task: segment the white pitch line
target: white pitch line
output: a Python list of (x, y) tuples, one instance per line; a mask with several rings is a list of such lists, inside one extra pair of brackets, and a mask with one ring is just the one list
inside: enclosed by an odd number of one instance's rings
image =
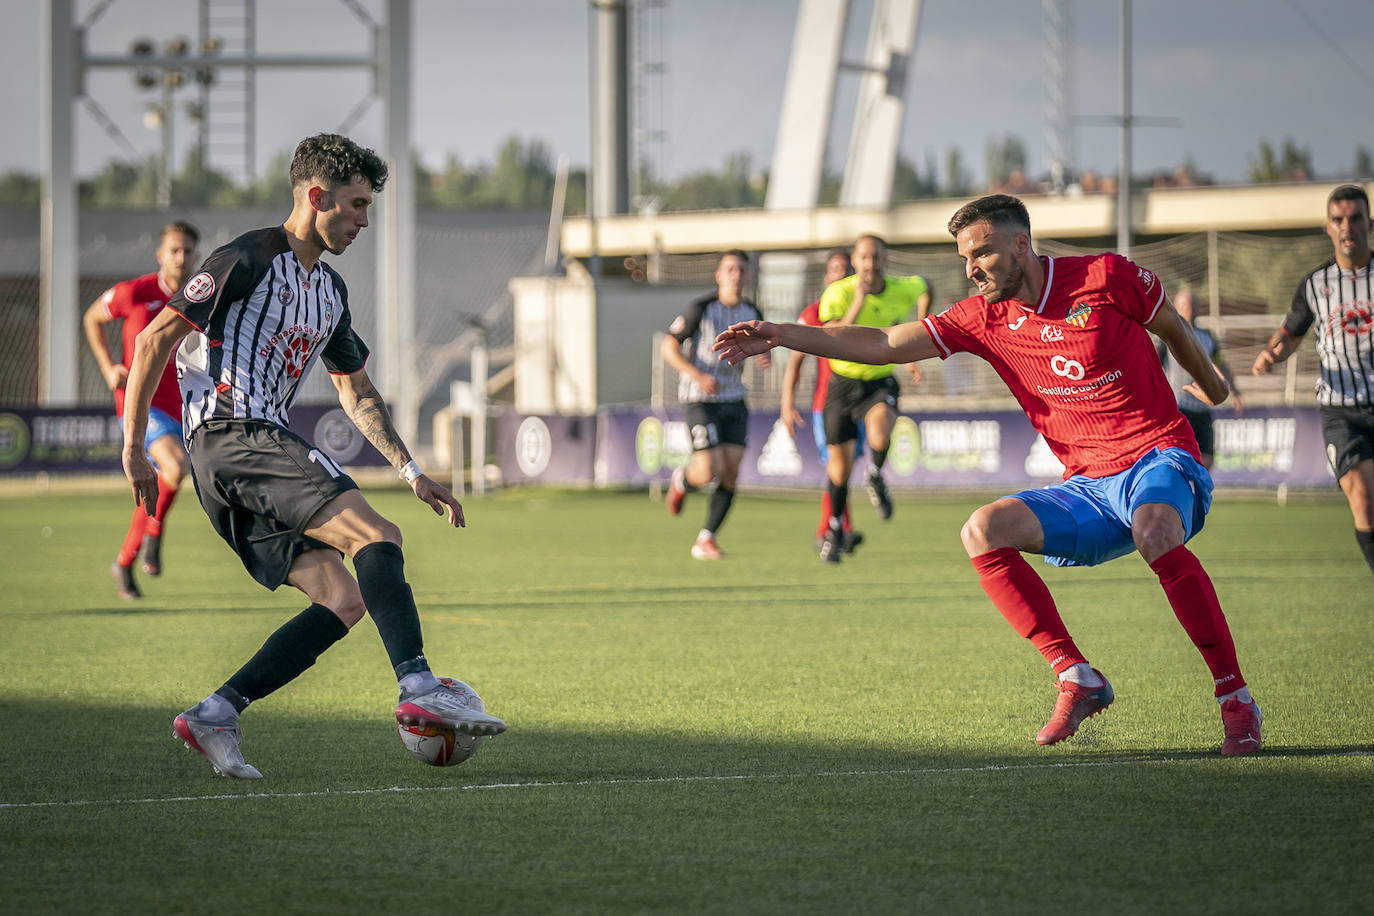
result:
[[(97, 806), (135, 805), (248, 800), (255, 799), (288, 799), (378, 795), (393, 793), (414, 793), (566, 788), (609, 786), (794, 780), (888, 776), (923, 776), (968, 773), (993, 773), (1014, 771), (1117, 767), (1146, 764), (1180, 764), (1212, 762), (1217, 758), (1200, 758), (1182, 759), (1171, 758), (1014, 764), (992, 764), (980, 766), (913, 768), (873, 770), (826, 771), (806, 773), (742, 774), (590, 779), (585, 780), (474, 784), (450, 786), (395, 786), (380, 788), (270, 793), (244, 793), (185, 796), (0, 803), (0, 810)], [(1374, 752), (1359, 750), (1322, 754), (1287, 754), (1267, 753), (1254, 759), (1326, 759), (1356, 756), (1374, 756)]]

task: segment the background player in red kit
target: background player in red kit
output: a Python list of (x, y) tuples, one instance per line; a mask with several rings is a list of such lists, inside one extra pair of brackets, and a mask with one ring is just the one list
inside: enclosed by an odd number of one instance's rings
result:
[[(829, 360), (817, 359), (816, 377), (812, 402), (812, 427), (821, 466), (828, 463), (828, 449), (825, 437), (823, 413), (829, 382), (832, 372)], [(780, 418), (790, 429), (806, 427), (806, 420), (795, 407), (795, 396), (806, 354), (794, 352), (785, 370), (781, 397)], [(834, 249), (828, 254), (823, 275), (823, 288), (854, 273), (849, 253), (842, 249)], [(815, 536), (817, 549), (829, 528), (831, 514), (830, 489), (822, 488), (820, 517)], [(850, 552), (862, 542), (864, 536), (853, 529), (847, 504), (842, 515), (843, 536), (842, 545), (844, 552)], [(800, 323), (811, 326), (820, 326), (819, 309), (821, 303), (817, 300), (804, 308), (797, 319)], [(856, 458), (863, 453), (863, 431), (861, 426), (855, 448)]]
[[(106, 382), (114, 394), (117, 415), (123, 418), (126, 381), (137, 335), (157, 315), (197, 265), (199, 232), (188, 223), (176, 220), (163, 227), (155, 256), (160, 270), (117, 284), (104, 292), (84, 313), (83, 324), (87, 340)], [(111, 569), (123, 599), (142, 597), (132, 568), (141, 548), (143, 570), (153, 576), (161, 574), (161, 542), (165, 520), (189, 467), (182, 439), (180, 398), (175, 363), (169, 362), (153, 394), (145, 448), (158, 471), (158, 495), (154, 513), (150, 516), (141, 505), (134, 508), (127, 535)], [(105, 326), (121, 320), (122, 356), (118, 362), (112, 358)]]
[(1114, 700), (1113, 688), (1075, 645), (1046, 586), (1021, 553), (1039, 553), (1058, 565), (1094, 565), (1138, 550), (1157, 576), (1171, 607), (1211, 671), (1224, 728), (1223, 755), (1245, 754), (1260, 749), (1262, 716), (1240, 672), (1233, 641), (1211, 580), (1184, 543), (1202, 528), (1213, 489), (1190, 428), (1179, 412), (1147, 331), (1163, 339), (1174, 357), (1196, 380), (1188, 390), (1212, 405), (1224, 401), (1229, 391), (1166, 296), (1156, 275), (1117, 255), (1053, 258), (1035, 255), (1025, 204), (1005, 194), (974, 200), (954, 214), (947, 226), (978, 293), (937, 316), (884, 329), (747, 322), (724, 331), (716, 345), (723, 358), (736, 361), (777, 346), (866, 363), (902, 363), (964, 351), (983, 357), (997, 371), (1066, 470), (1064, 483), (1003, 497), (976, 510), (962, 528), (962, 540), (986, 593), (1010, 624), (1042, 653), (1058, 676), (1060, 693), (1052, 715), (1035, 740), (1045, 746), (1073, 736), (1082, 720), (1106, 708)]

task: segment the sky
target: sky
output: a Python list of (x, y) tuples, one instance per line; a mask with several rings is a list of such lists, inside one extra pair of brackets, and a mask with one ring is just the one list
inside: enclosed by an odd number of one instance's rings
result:
[[(1277, 147), (1288, 137), (1310, 151), (1315, 174), (1323, 179), (1350, 178), (1357, 145), (1374, 152), (1374, 123), (1367, 106), (1374, 79), (1374, 18), (1371, 0), (1138, 0), (1131, 4), (1133, 113), (1144, 118), (1176, 119), (1176, 126), (1140, 126), (1132, 136), (1133, 172), (1169, 171), (1186, 160), (1219, 182), (1242, 182), (1263, 138)], [(463, 163), (490, 162), (505, 137), (538, 139), (579, 166), (589, 162), (588, 0), (414, 0), (414, 145), (429, 167), (455, 155)], [(662, 0), (647, 17), (646, 45), (664, 73), (646, 80), (643, 96), (651, 112), (644, 126), (666, 134), (641, 152), (668, 178), (720, 167), (729, 153), (746, 152), (760, 171), (772, 160), (798, 0)], [(900, 153), (921, 166), (957, 146), (973, 176), (982, 179), (988, 138), (1016, 135), (1025, 143), (1032, 177), (1046, 170), (1041, 3), (1034, 0), (924, 0), (908, 84)], [(1100, 120), (1121, 112), (1121, 1), (1077, 0), (1072, 5), (1070, 110), (1081, 119), (1071, 135), (1077, 167), (1113, 174), (1119, 158), (1119, 129)], [(343, 70), (265, 70), (258, 73), (257, 169), (307, 134), (339, 128), (371, 91), (370, 76)], [(7, 28), (0, 30), (0, 118), (17, 127), (0, 138), (0, 170), (39, 171), (40, 0), (0, 0)], [(370, 34), (343, 0), (259, 0), (258, 42), (261, 53), (358, 54), (370, 48)], [(87, 30), (87, 53), (122, 54), (136, 37), (196, 36), (198, 4), (187, 0), (74, 0), (78, 22), (100, 11)], [(87, 92), (141, 156), (158, 152), (160, 136), (142, 123), (151, 96), (136, 91), (127, 72), (96, 70), (87, 79)], [(127, 154), (83, 105), (77, 105), (77, 166), (84, 176)], [(837, 87), (828, 166), (842, 170), (858, 77), (842, 73)], [(845, 59), (860, 58), (873, 0), (853, 0), (845, 40)], [(381, 145), (380, 109), (373, 103), (348, 131), (367, 146)], [(183, 114), (173, 124), (179, 154), (193, 133)], [(354, 0), (380, 20), (381, 0)]]

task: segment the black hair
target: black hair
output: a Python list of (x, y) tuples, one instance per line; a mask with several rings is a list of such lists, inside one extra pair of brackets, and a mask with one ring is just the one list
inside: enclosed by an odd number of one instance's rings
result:
[(381, 191), (388, 177), (388, 166), (374, 151), (360, 146), (348, 138), (338, 134), (322, 133), (303, 139), (296, 148), (290, 166), (289, 177), (293, 187), (317, 179), (324, 181), (330, 190), (350, 184), (359, 176), (368, 182), (374, 193)]
[(1030, 221), (1027, 209), (1021, 200), (1013, 196), (1002, 194), (994, 194), (977, 199), (958, 209), (948, 222), (947, 228), (951, 236), (956, 236), (965, 228), (975, 223), (985, 221), (995, 228), (1011, 230), (1015, 233), (1030, 234)]

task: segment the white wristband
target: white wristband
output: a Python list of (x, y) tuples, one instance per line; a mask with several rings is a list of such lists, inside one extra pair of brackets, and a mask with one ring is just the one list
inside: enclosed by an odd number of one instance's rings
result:
[(399, 470), (399, 475), (405, 482), (411, 483), (424, 473), (416, 461), (412, 459)]

